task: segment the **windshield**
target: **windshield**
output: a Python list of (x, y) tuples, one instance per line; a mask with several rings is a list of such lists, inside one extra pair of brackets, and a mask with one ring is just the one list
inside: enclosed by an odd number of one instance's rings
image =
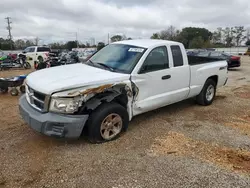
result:
[(127, 74), (131, 73), (133, 69), (145, 51), (147, 49), (140, 47), (122, 44), (111, 44), (101, 49), (101, 50), (91, 57), (90, 61), (95, 65), (101, 64), (105, 66), (102, 67), (109, 67), (113, 70), (118, 72), (127, 73)]
[(24, 53), (35, 52), (35, 47), (29, 47), (27, 48), (23, 51)]

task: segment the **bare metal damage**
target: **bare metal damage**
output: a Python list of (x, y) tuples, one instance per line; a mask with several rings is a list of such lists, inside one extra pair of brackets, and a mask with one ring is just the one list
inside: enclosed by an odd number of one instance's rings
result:
[(132, 106), (133, 102), (137, 96), (139, 91), (139, 90), (134, 83), (129, 81), (128, 83), (123, 82), (119, 83), (101, 85), (88, 88), (67, 93), (68, 98), (69, 97), (80, 97), (80, 98), (82, 102), (79, 106), (80, 108), (79, 113), (87, 114), (91, 111), (95, 109), (104, 102), (109, 102), (116, 101), (127, 109), (130, 119), (132, 118)]

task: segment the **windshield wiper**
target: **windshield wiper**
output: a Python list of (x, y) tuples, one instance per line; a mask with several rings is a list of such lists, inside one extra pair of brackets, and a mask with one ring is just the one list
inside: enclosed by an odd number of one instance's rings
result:
[(88, 61), (92, 64), (94, 64), (92, 60), (88, 59), (87, 61)]
[(115, 71), (114, 68), (111, 67), (103, 63), (97, 63), (97, 64), (109, 69), (110, 71), (114, 72)]

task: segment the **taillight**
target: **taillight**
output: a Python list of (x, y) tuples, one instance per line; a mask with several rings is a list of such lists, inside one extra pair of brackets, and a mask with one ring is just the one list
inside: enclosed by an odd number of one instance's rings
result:
[(240, 60), (240, 57), (236, 56), (232, 56), (231, 59), (232, 60)]

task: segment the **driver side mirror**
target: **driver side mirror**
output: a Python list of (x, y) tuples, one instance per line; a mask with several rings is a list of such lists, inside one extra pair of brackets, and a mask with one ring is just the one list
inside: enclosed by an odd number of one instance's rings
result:
[(21, 52), (24, 54), (27, 52), (23, 51)]

